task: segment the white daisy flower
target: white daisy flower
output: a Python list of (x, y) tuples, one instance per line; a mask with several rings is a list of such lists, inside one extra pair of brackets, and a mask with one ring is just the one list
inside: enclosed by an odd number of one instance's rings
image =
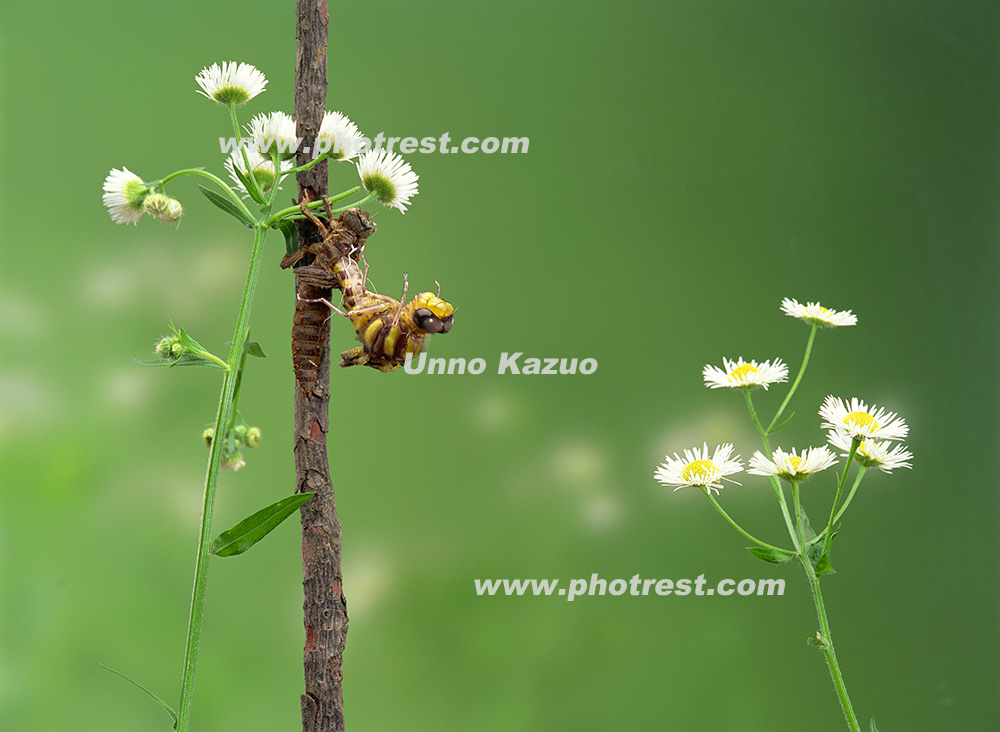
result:
[(851, 437), (866, 439), (903, 440), (908, 433), (908, 427), (902, 418), (897, 417), (895, 413), (886, 411), (873, 405), (870, 409), (865, 403), (853, 397), (848, 406), (843, 400), (832, 396), (827, 397), (819, 411), (819, 415), (825, 419), (821, 427), (844, 432)]
[(725, 370), (712, 365), (706, 365), (703, 370), (704, 384), (710, 388), (745, 388), (762, 387), (766, 390), (771, 383), (787, 381), (788, 367), (780, 359), (776, 359), (773, 365), (768, 361), (759, 364), (755, 361), (745, 362), (741, 357), (735, 362), (723, 358)]
[(732, 456), (733, 444), (725, 444), (716, 448), (710, 459), (706, 442), (701, 449), (684, 450), (684, 458), (680, 457), (675, 453), (673, 458), (666, 456), (665, 462), (658, 467), (653, 476), (662, 484), (675, 486), (674, 490), (687, 486), (701, 486), (718, 493), (723, 486), (720, 481), (724, 476), (740, 472), (743, 468), (738, 456)]
[(347, 160), (356, 157), (359, 153), (363, 136), (353, 122), (340, 112), (334, 112), (326, 111), (317, 138), (317, 150), (328, 149), (330, 159)]
[(396, 154), (386, 150), (371, 150), (362, 155), (357, 162), (358, 172), (364, 188), (370, 192), (375, 192), (377, 199), (385, 205), (395, 207), (404, 213), (411, 197), (417, 194), (417, 185), (418, 175), (413, 172), (409, 164)]
[(124, 167), (120, 169), (113, 169), (106, 178), (103, 188), (103, 203), (109, 210), (109, 214), (115, 223), (137, 223), (144, 213), (143, 203), (150, 190), (139, 177)]
[(808, 323), (824, 327), (845, 326), (856, 325), (857, 317), (850, 311), (839, 311), (828, 309), (817, 302), (813, 302), (803, 305), (794, 299), (784, 298), (781, 304), (782, 311), (788, 315), (800, 319)]
[(220, 65), (216, 64), (202, 69), (195, 79), (202, 90), (197, 92), (221, 104), (239, 106), (244, 104), (265, 90), (267, 81), (264, 75), (255, 67), (247, 63), (225, 62)]
[(283, 159), (290, 159), (294, 157), (301, 141), (296, 135), (296, 126), (294, 121), (288, 114), (279, 111), (268, 114), (260, 114), (252, 119), (247, 131), (253, 142), (262, 156), (269, 156), (272, 148), (278, 152)]
[[(249, 194), (242, 182), (236, 174), (237, 169), (246, 176), (250, 171), (256, 179), (261, 191), (266, 192), (270, 190), (275, 181), (275, 170), (272, 161), (261, 156), (256, 147), (252, 146), (245, 147), (246, 157), (250, 167), (249, 172), (243, 157), (243, 150), (239, 149), (233, 152), (225, 162), (225, 166), (235, 184), (242, 192), (245, 199)], [(280, 165), (282, 174), (286, 173), (294, 167), (294, 162), (290, 160), (281, 160)]]
[[(866, 467), (876, 467), (887, 473), (897, 468), (911, 468), (910, 460), (914, 456), (901, 444), (893, 445), (888, 441), (861, 440), (855, 454), (855, 459)], [(827, 441), (846, 456), (850, 453), (853, 440), (849, 435), (841, 431), (830, 431)]]
[(797, 455), (794, 447), (789, 455), (780, 448), (774, 449), (771, 460), (760, 451), (756, 451), (750, 460), (750, 467), (747, 472), (756, 475), (777, 476), (789, 481), (801, 481), (820, 471), (824, 470), (837, 462), (836, 458), (826, 446), (803, 449), (801, 455)]

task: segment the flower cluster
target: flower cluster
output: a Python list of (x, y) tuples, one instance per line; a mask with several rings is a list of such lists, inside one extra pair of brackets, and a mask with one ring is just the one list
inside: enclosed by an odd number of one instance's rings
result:
[[(909, 431), (905, 421), (893, 413), (852, 397), (849, 402), (829, 395), (818, 411), (824, 429), (828, 429), (828, 442), (845, 456), (850, 455), (866, 468), (875, 467), (889, 473), (895, 468), (909, 467), (913, 455), (901, 445), (892, 446), (892, 442), (904, 439)], [(684, 450), (684, 455), (668, 456), (653, 475), (662, 485), (675, 487), (696, 486), (708, 492), (719, 492), (726, 476), (743, 471), (743, 467), (731, 444), (719, 445), (710, 458), (707, 442), (700, 448)], [(788, 451), (778, 447), (768, 455), (756, 450), (749, 462), (748, 474), (778, 477), (789, 482), (798, 483), (838, 462), (834, 453), (826, 445)], [(747, 362), (740, 356), (735, 362), (724, 357), (722, 368), (709, 364), (702, 369), (705, 385), (710, 388), (739, 388), (747, 391), (787, 381), (788, 367), (779, 359)], [(786, 297), (781, 304), (782, 311), (811, 325), (829, 327), (855, 325), (858, 319), (849, 311), (835, 311), (814, 302), (803, 305)]]
[[(349, 118), (337, 111), (326, 111), (316, 141), (313, 161), (297, 169), (293, 160), (298, 153), (301, 141), (296, 135), (295, 122), (287, 113), (277, 111), (255, 115), (245, 129), (247, 136), (225, 162), (225, 166), (240, 195), (244, 198), (255, 195), (248, 187), (265, 194), (280, 186), (282, 179), (294, 172), (311, 166), (324, 159), (355, 162), (361, 185), (373, 198), (404, 213), (418, 190), (418, 176), (398, 154), (385, 150), (373, 150), (360, 154), (368, 141)], [(146, 181), (124, 167), (110, 171), (104, 182), (103, 203), (115, 223), (136, 223), (147, 213), (166, 223), (178, 223), (183, 213), (181, 204), (163, 193), (162, 188), (166, 181)], [(247, 103), (265, 90), (268, 79), (255, 67), (247, 63), (225, 62), (204, 68), (195, 77), (198, 93), (230, 109), (235, 123), (235, 109)]]

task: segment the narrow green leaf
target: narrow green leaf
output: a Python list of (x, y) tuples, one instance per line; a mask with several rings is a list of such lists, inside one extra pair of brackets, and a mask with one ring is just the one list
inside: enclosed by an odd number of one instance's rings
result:
[(227, 198), (213, 191), (202, 186), (198, 187), (208, 199), (220, 209), (234, 217), (250, 229), (257, 223), (253, 219), (249, 218), (247, 214), (240, 208)]
[(173, 721), (174, 728), (176, 728), (178, 717), (176, 713), (164, 700), (154, 693), (137, 682), (122, 673), (103, 664), (99, 663), (103, 668), (127, 681), (137, 687), (157, 703), (160, 707), (166, 711)]
[(139, 365), (151, 367), (196, 366), (224, 370), (224, 367), (213, 361), (198, 354), (189, 353), (185, 353), (176, 359), (165, 359), (143, 360), (133, 357), (133, 361)]
[(238, 555), (246, 551), (269, 533), (303, 504), (313, 497), (314, 493), (304, 493), (290, 496), (274, 503), (248, 517), (230, 529), (221, 533), (212, 544), (210, 553), (222, 557)]
[(794, 554), (790, 552), (786, 553), (777, 551), (769, 548), (758, 546), (745, 547), (749, 553), (755, 557), (769, 563), (776, 564), (782, 564), (787, 562), (793, 558)]
[(286, 254), (290, 255), (295, 253), (298, 249), (298, 237), (297, 228), (292, 221), (285, 219), (276, 223), (273, 227), (281, 231), (284, 236), (286, 245)]
[(870, 732), (878, 732), (875, 722), (875, 720), (874, 716), (873, 716), (870, 721)]
[(266, 358), (266, 354), (258, 342), (254, 341), (249, 341), (245, 343), (244, 352), (249, 355), (262, 358)]
[(794, 416), (795, 412), (791, 412), (789, 416), (778, 425), (772, 429), (768, 431), (768, 434), (774, 434), (788, 424)]
[(238, 165), (233, 165), (233, 171), (244, 186), (252, 199), (258, 204), (265, 205), (267, 202), (260, 190), (256, 176), (245, 174)]

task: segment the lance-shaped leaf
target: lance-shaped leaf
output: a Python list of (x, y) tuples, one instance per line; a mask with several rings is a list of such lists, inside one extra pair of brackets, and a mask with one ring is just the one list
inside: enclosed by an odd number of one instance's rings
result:
[(143, 360), (133, 357), (133, 361), (139, 365), (151, 367), (161, 367), (165, 366), (169, 367), (180, 366), (197, 366), (225, 370), (227, 367), (198, 354), (190, 353), (184, 353), (179, 357), (173, 360), (167, 359)]
[(298, 249), (298, 235), (297, 228), (292, 221), (286, 219), (276, 223), (273, 227), (281, 231), (285, 239), (286, 247), (286, 255), (293, 255)]
[(103, 664), (99, 663), (106, 670), (122, 678), (135, 686), (142, 691), (157, 703), (172, 719), (174, 728), (176, 729), (178, 717), (175, 711), (161, 698), (156, 694), (124, 674)]
[(250, 229), (257, 223), (240, 207), (231, 200), (213, 191), (202, 186), (198, 187), (208, 199), (219, 208), (234, 217)]
[(278, 501), (255, 513), (228, 530), (221, 533), (212, 544), (211, 549), (212, 554), (223, 557), (237, 555), (246, 551), (269, 533), (303, 504), (313, 497), (314, 493), (296, 494)]

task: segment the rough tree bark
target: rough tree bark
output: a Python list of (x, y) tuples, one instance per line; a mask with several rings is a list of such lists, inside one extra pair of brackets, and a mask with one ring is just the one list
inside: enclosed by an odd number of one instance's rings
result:
[[(315, 497), (301, 507), (305, 639), (304, 652), (305, 693), (301, 697), (302, 732), (339, 732), (344, 730), (341, 665), (348, 623), (346, 602), (342, 589), (341, 556), (341, 529), (337, 514), (327, 455), (330, 356), (328, 331), (316, 382), (306, 390), (297, 383), (295, 391), (294, 446), (297, 492), (316, 492)], [(296, 31), (297, 51), (294, 100), (294, 113), (298, 135), (304, 142), (297, 161), (300, 166), (309, 160), (311, 154), (305, 151), (315, 140), (326, 108), (328, 12), (326, 0), (296, 0)], [(310, 200), (317, 200), (327, 193), (327, 163), (323, 163), (298, 174), (299, 195), (308, 190)], [(299, 221), (298, 234), (301, 242), (315, 241), (320, 234), (309, 221)]]

